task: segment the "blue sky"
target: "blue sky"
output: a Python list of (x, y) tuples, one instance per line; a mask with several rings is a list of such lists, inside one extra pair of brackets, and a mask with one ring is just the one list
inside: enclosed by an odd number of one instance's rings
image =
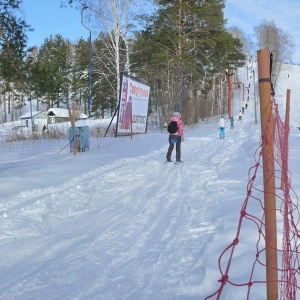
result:
[(49, 38), (52, 33), (53, 37), (56, 34), (61, 34), (64, 38), (68, 38), (71, 42), (75, 42), (82, 37), (86, 39), (90, 36), (88, 30), (83, 27), (81, 23), (81, 11), (71, 7), (61, 8), (60, 6), (61, 0), (23, 0), (22, 8), (28, 25), (34, 28), (34, 32), (28, 32), (28, 46), (40, 45), (43, 44), (45, 38)]
[[(293, 38), (295, 43), (295, 53), (292, 60), (296, 63), (300, 64), (300, 27), (296, 25), (299, 24), (300, 8), (300, 0), (289, 0), (288, 4), (282, 0), (247, 0), (243, 1), (237, 0), (226, 0), (225, 17), (228, 21), (228, 26), (237, 26), (244, 32), (246, 36), (250, 36), (254, 41), (254, 27), (259, 26), (263, 19), (274, 20), (275, 24), (285, 32), (290, 34)], [(58, 33), (74, 42), (81, 38), (88, 38), (89, 32), (81, 25), (81, 11), (74, 8), (60, 8), (61, 0), (23, 0), (23, 10), (27, 21), (35, 30), (33, 33), (28, 32), (29, 46), (35, 45), (39, 46), (43, 43), (45, 38)]]

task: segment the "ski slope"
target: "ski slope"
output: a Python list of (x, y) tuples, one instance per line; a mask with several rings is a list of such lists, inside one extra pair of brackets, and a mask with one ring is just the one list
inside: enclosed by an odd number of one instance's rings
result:
[[(254, 124), (253, 85), (250, 90), (250, 102), (242, 121), (237, 121), (241, 99), (238, 93), (234, 93), (235, 129), (229, 130), (229, 121), (226, 116), (226, 139), (220, 140), (218, 136), (218, 117), (191, 129), (185, 129), (185, 140), (182, 146), (182, 164), (164, 163), (168, 145), (166, 133), (151, 133), (118, 140), (106, 148), (70, 155), (67, 159), (58, 162), (3, 170), (0, 174), (1, 199), (0, 204), (0, 250), (2, 257), (0, 264), (0, 298), (5, 300), (70, 299), (132, 300), (203, 299), (214, 292), (219, 286), (218, 258), (221, 253), (232, 241), (235, 235), (241, 207), (245, 197), (248, 180), (248, 169), (254, 165), (254, 153), (260, 142), (260, 123)], [(300, 106), (298, 84), (300, 80), (300, 66), (285, 65), (275, 92), (284, 121), (284, 112), (286, 89), (291, 88), (290, 168), (293, 174), (293, 188), (300, 195), (299, 168), (299, 116)], [(226, 286), (221, 299), (235, 300), (243, 299), (244, 290), (230, 288)], [(250, 242), (240, 245), (238, 255), (243, 264), (247, 264), (249, 247), (255, 246)], [(253, 300), (265, 299), (265, 285), (254, 289)], [(240, 277), (247, 275), (241, 267)], [(241, 70), (241, 76), (245, 76), (245, 71)]]

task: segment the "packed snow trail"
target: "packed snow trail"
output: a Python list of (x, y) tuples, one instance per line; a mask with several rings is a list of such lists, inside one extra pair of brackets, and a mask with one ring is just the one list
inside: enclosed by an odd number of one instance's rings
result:
[[(220, 276), (217, 263), (220, 254), (232, 241), (236, 233), (241, 206), (245, 198), (248, 179), (248, 168), (254, 165), (253, 155), (260, 142), (260, 125), (254, 125), (253, 102), (250, 102), (242, 121), (238, 121), (235, 113), (235, 129), (230, 130), (227, 118), (226, 139), (220, 140), (218, 134), (218, 118), (211, 119), (209, 123), (202, 123), (197, 128), (186, 130), (185, 141), (182, 145), (182, 158), (185, 163), (177, 165), (165, 163), (168, 141), (168, 133), (149, 133), (131, 138), (117, 138), (109, 147), (77, 154), (59, 162), (4, 170), (0, 174), (1, 201), (0, 206), (0, 250), (2, 254), (0, 285), (0, 300), (59, 299), (124, 299), (128, 300), (177, 299), (181, 300), (202, 299), (216, 290)], [(291, 130), (293, 167), (296, 172), (295, 179), (300, 176), (297, 166), (299, 158), (299, 131)], [(227, 292), (227, 285), (222, 300), (237, 300), (242, 298), (237, 290)], [(249, 244), (239, 246), (241, 260), (247, 264)], [(300, 72), (289, 72), (291, 80), (294, 76), (297, 83), (300, 79), (295, 77)], [(265, 299), (265, 286), (262, 291), (256, 299)], [(235, 102), (236, 110), (241, 105)], [(278, 93), (284, 95), (285, 88)], [(299, 191), (299, 185), (294, 188)]]
[[(154, 299), (158, 297), (162, 299), (197, 299), (200, 292), (199, 285), (206, 275), (203, 266), (205, 248), (220, 225), (224, 226), (222, 219), (215, 223), (210, 211), (217, 209), (218, 203), (231, 196), (228, 188), (241, 183), (222, 177), (222, 173), (232, 170), (230, 160), (239, 153), (247, 136), (245, 129), (246, 121), (237, 124), (234, 130), (227, 130), (226, 140), (219, 140), (217, 124), (204, 124), (197, 129), (186, 133), (186, 142), (182, 145), (183, 165), (164, 164), (167, 145), (167, 134), (149, 134), (137, 137), (125, 144), (132, 153), (131, 157), (112, 158), (110, 164), (101, 164), (101, 153), (91, 170), (59, 184), (46, 188), (24, 191), (3, 199), (1, 207), (2, 215), (2, 252), (6, 252), (6, 257), (2, 264), (2, 269), (6, 276), (1, 281), (1, 299)], [(133, 152), (148, 139), (152, 139), (152, 143), (161, 147), (139, 155)], [(79, 159), (79, 165), (84, 163), (85, 157), (90, 153), (83, 153)], [(59, 170), (65, 165), (61, 162), (53, 165)], [(14, 245), (21, 242), (22, 251)], [(122, 147), (116, 143), (115, 147)]]

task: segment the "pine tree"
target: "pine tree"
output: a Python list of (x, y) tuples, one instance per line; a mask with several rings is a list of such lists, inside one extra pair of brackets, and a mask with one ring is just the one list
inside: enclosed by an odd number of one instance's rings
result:
[[(160, 101), (154, 104), (162, 109), (162, 118), (166, 119), (174, 109), (180, 108), (182, 98), (182, 91), (186, 90), (190, 91), (183, 96), (183, 113), (186, 122), (196, 119), (191, 115), (198, 111), (196, 99), (199, 91), (203, 92), (203, 81), (206, 85), (207, 79), (205, 75), (221, 72), (228, 67), (228, 62), (235, 64), (234, 57), (240, 62), (243, 58), (238, 40), (234, 40), (226, 31), (223, 11), (225, 2), (220, 0), (200, 1), (193, 0), (189, 1), (178, 0), (174, 1), (164, 0), (157, 0), (158, 7), (157, 14), (149, 17), (142, 16), (146, 23), (145, 29), (136, 35), (136, 41), (133, 46), (132, 57), (135, 72), (142, 77), (147, 77), (147, 81), (157, 89), (155, 98)], [(211, 81), (208, 86), (207, 93), (211, 87)]]
[(7, 107), (6, 98), (10, 86), (14, 86), (14, 83), (19, 80), (23, 76), (21, 71), (24, 55), (25, 57), (25, 50), (27, 38), (26, 33), (27, 30), (31, 30), (29, 25), (21, 18), (16, 15), (21, 2), (20, 0), (1, 0), (0, 3), (0, 74), (2, 78), (3, 90), (3, 102), (4, 122), (7, 122)]
[(69, 75), (72, 69), (72, 52), (70, 48), (71, 46), (69, 42), (63, 39), (61, 35), (57, 34), (53, 38), (52, 34), (48, 39), (47, 37), (41, 46), (37, 57), (38, 61), (37, 80), (39, 84), (39, 93), (44, 95), (46, 98), (47, 108), (54, 107), (61, 107), (67, 103), (69, 95), (70, 81)]

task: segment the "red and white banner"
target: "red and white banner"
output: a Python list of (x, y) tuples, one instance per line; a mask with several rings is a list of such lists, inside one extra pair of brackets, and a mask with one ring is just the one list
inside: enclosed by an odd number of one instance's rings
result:
[(131, 134), (140, 133), (146, 133), (146, 127), (147, 121), (149, 100), (150, 90), (149, 86), (136, 80), (132, 78), (127, 75), (122, 75), (121, 86), (119, 100), (119, 105), (117, 125), (117, 135)]

